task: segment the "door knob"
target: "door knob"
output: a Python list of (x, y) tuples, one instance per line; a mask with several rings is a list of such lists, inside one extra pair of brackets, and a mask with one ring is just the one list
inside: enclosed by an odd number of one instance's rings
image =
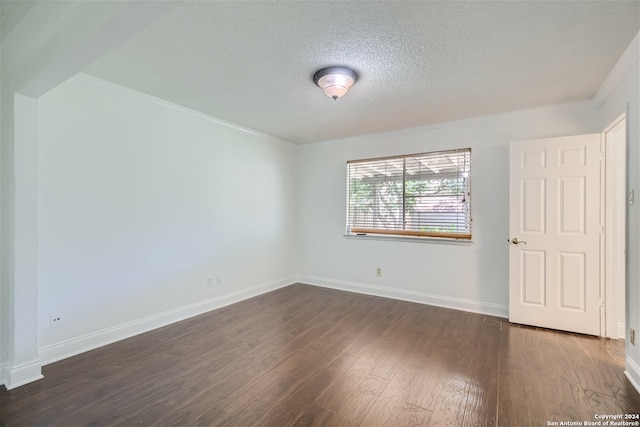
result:
[(516, 237), (511, 240), (511, 243), (516, 245), (519, 244), (527, 244), (527, 242), (523, 240), (518, 239), (517, 237)]

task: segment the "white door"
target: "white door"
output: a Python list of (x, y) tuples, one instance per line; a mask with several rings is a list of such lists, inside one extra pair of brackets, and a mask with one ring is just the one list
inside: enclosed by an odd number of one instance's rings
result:
[(600, 151), (600, 133), (556, 138), (513, 142), (510, 148), (510, 286), (509, 318), (510, 322), (596, 335), (600, 335), (600, 309), (603, 303), (600, 290), (601, 240), (603, 233), (601, 207), (601, 169), (604, 158)]

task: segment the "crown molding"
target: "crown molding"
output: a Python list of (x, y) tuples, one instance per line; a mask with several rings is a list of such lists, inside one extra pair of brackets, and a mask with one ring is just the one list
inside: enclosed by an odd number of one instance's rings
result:
[(124, 95), (134, 97), (170, 109), (190, 115), (207, 121), (217, 126), (272, 142), (284, 145), (290, 148), (297, 148), (298, 144), (264, 133), (218, 118), (197, 110), (156, 97), (100, 78), (95, 76), (84, 73), (80, 73), (71, 78), (74, 80), (120, 93)]
[(623, 80), (637, 62), (638, 62), (640, 53), (640, 33), (639, 31), (609, 73), (594, 96), (593, 100), (597, 106), (601, 106), (608, 98), (615, 89)]
[(506, 120), (513, 120), (523, 117), (559, 113), (564, 113), (589, 110), (598, 107), (593, 99), (585, 100), (530, 108), (499, 113), (476, 116), (462, 119), (417, 126), (413, 127), (390, 130), (361, 135), (357, 135), (338, 139), (312, 142), (299, 145), (298, 149), (308, 149), (318, 146), (330, 144), (343, 144), (371, 139), (373, 137), (388, 137), (406, 134), (417, 133), (441, 129), (465, 127), (481, 123), (492, 122), (498, 122)]

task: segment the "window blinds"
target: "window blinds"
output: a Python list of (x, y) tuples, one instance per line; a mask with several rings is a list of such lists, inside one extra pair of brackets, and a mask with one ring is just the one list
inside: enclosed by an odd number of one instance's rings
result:
[(403, 235), (467, 239), (471, 239), (470, 178), (471, 148), (371, 159), (347, 161), (347, 231), (351, 233)]

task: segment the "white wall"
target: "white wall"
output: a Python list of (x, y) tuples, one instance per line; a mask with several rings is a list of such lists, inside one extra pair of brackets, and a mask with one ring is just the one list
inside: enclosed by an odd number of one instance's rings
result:
[[(356, 291), (396, 297), (497, 315), (507, 316), (508, 296), (508, 204), (509, 196), (508, 159), (509, 141), (596, 132), (601, 132), (593, 103), (584, 103), (480, 118), (451, 123), (302, 146), (300, 157), (300, 206), (298, 271), (303, 282)], [(369, 240), (365, 238), (345, 238), (345, 164), (346, 160), (447, 149), (472, 147), (471, 195), (473, 244), (463, 244)], [(375, 269), (382, 267), (382, 277), (375, 277)]]
[(632, 44), (634, 48), (635, 65), (628, 72), (602, 104), (601, 111), (601, 127), (609, 124), (621, 114), (626, 112), (627, 132), (627, 189), (635, 191), (635, 203), (627, 207), (627, 242), (626, 277), (627, 283), (626, 294), (627, 298), (626, 313), (627, 337), (629, 328), (634, 328), (636, 332), (636, 342), (635, 346), (626, 341), (626, 372), (635, 383), (636, 388), (640, 391), (640, 334), (640, 279), (640, 211), (639, 207), (640, 185), (640, 71), (638, 63), (638, 36)]
[[(39, 99), (39, 180), (38, 217), (39, 322), (41, 354), (44, 363), (141, 330), (128, 325), (149, 318), (142, 328), (175, 320), (174, 311), (196, 306), (203, 311), (257, 292), (292, 283), (296, 203), (295, 146), (239, 128), (87, 76), (73, 78)], [(63, 314), (63, 327), (50, 329), (50, 314)], [(223, 286), (207, 287), (208, 276), (222, 276)], [(195, 314), (192, 309), (181, 314)]]
[(181, 0), (169, 2), (122, 2), (99, 5), (91, 2), (2, 2), (1, 28), (1, 118), (2, 126), (0, 145), (1, 164), (0, 173), (0, 247), (2, 254), (0, 267), (0, 381), (10, 389), (41, 378), (41, 364), (38, 358), (37, 327), (38, 285), (37, 280), (37, 226), (34, 220), (37, 209), (33, 205), (37, 199), (37, 148), (31, 137), (37, 128), (36, 119), (30, 104), (37, 105), (37, 98), (70, 77), (180, 4)]

